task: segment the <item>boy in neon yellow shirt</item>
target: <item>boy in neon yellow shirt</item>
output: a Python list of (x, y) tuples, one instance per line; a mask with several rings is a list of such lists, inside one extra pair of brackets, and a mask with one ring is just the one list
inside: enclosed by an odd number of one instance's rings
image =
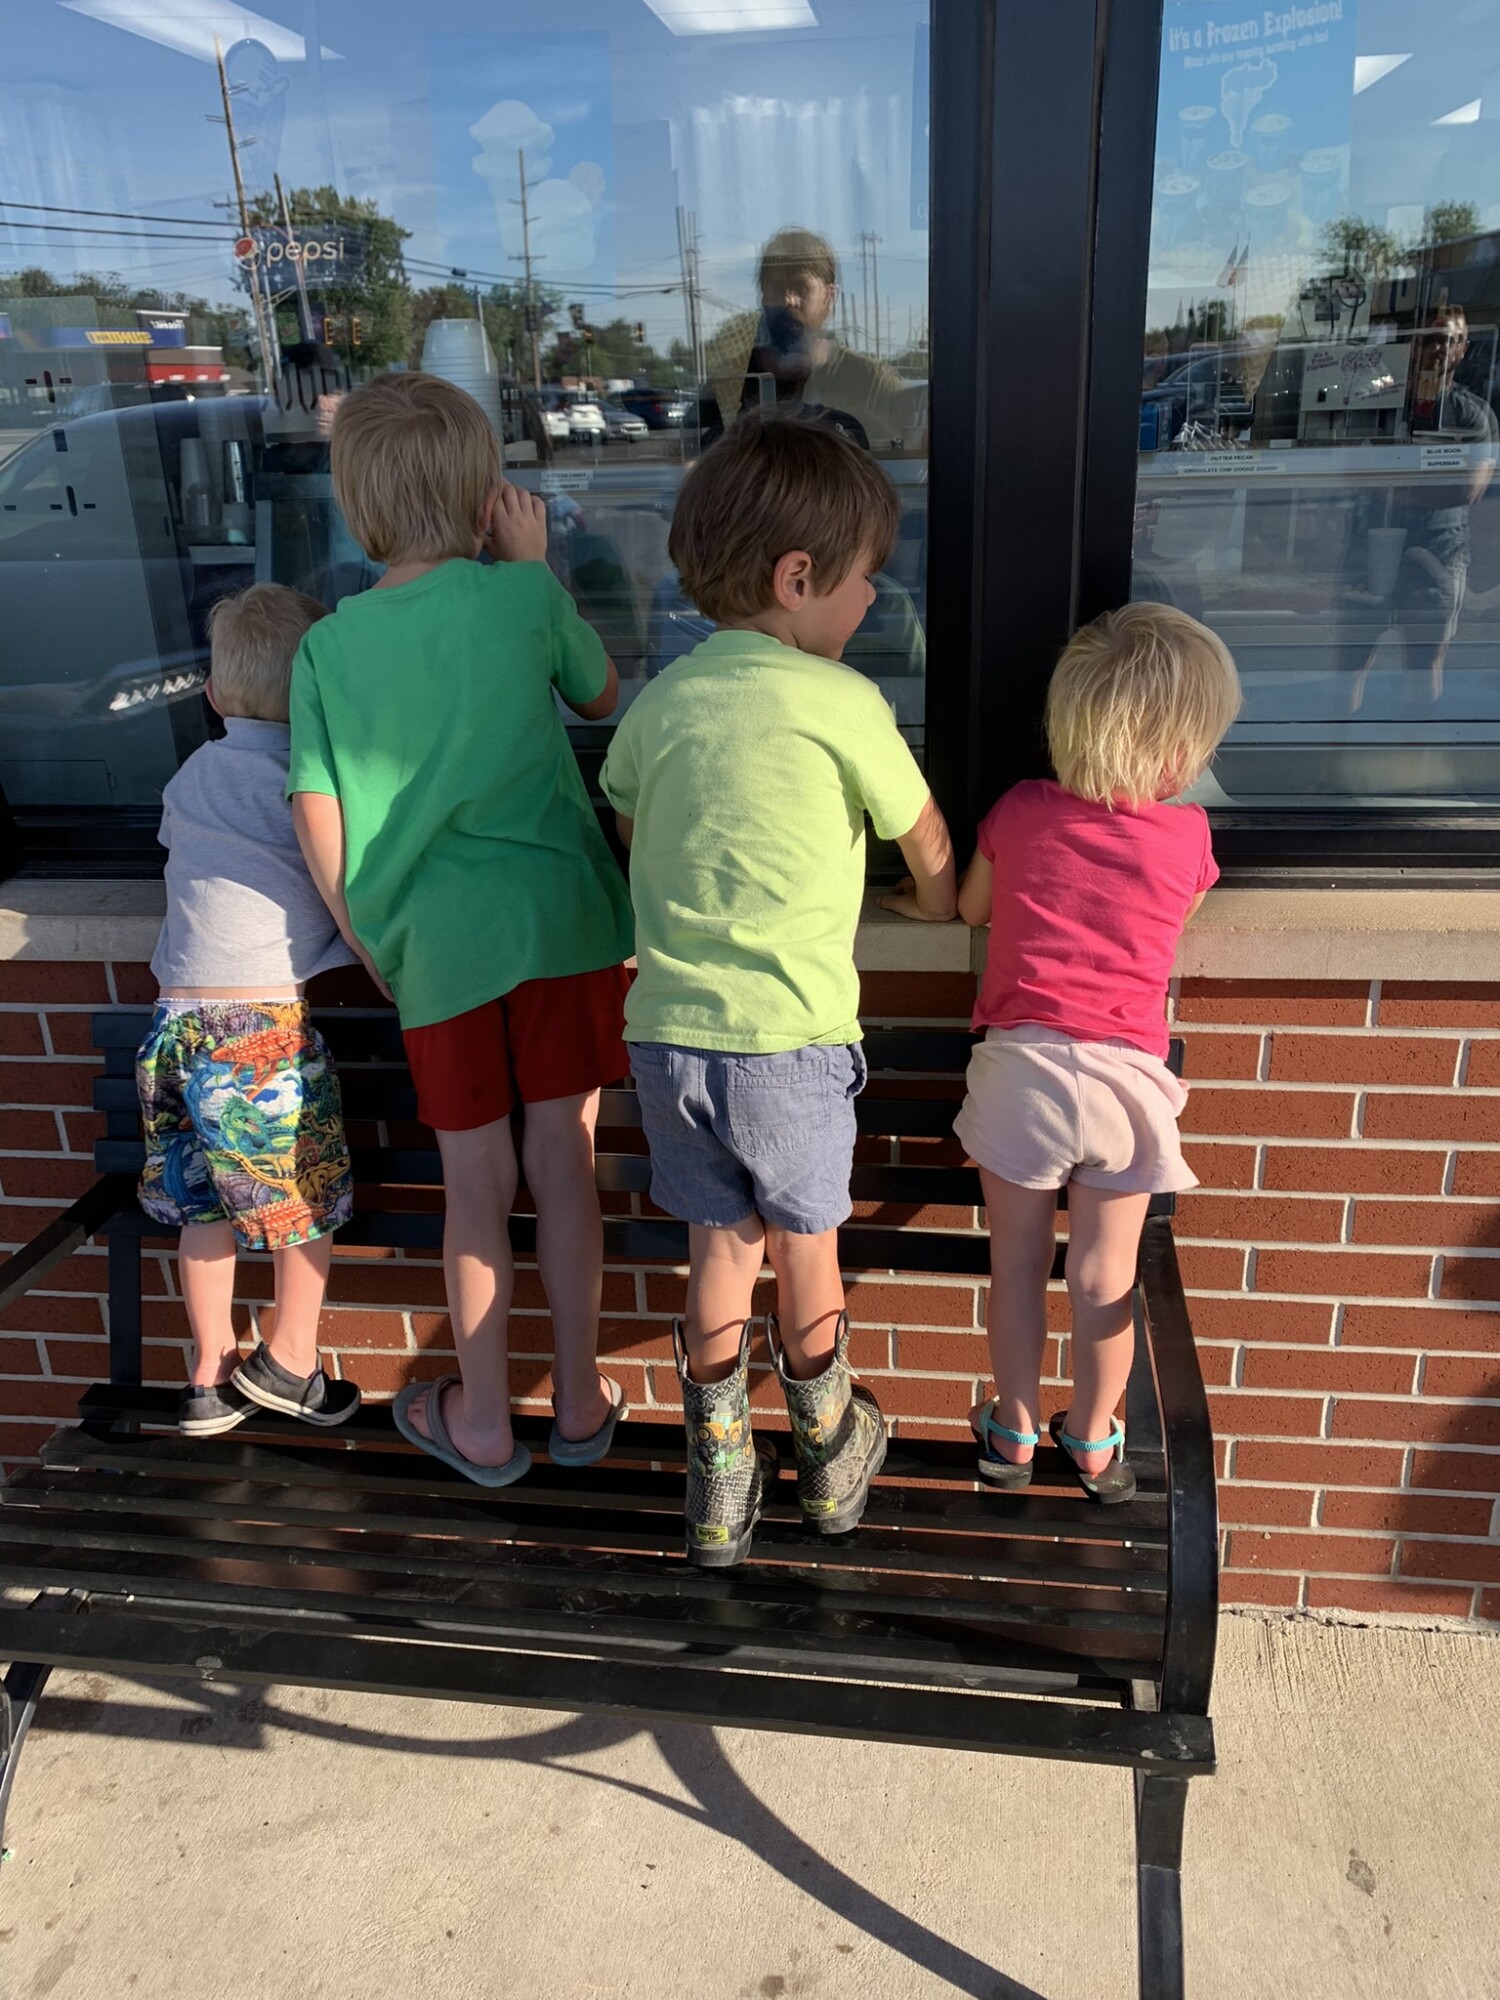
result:
[(742, 418), (688, 475), (668, 544), (685, 592), (719, 629), (641, 693), (618, 728), (600, 780), (629, 846), (639, 972), (626, 1004), (626, 1034), (652, 1160), (652, 1199), (690, 1225), (691, 1254), (686, 1318), (675, 1330), (688, 1436), (687, 1555), (697, 1565), (726, 1566), (744, 1559), (759, 1515), (761, 1479), (751, 1436), (747, 1373), (752, 1289), (766, 1258), (777, 1276), (779, 1315), (769, 1321), (770, 1346), (791, 1416), (803, 1518), (817, 1532), (842, 1533), (857, 1523), (886, 1448), (879, 1406), (850, 1380), (836, 1229), (848, 1216), (856, 1097), (864, 1082), (853, 944), (864, 885), (864, 817), (900, 844), (914, 881), (901, 900), (908, 913), (943, 922), (955, 914), (954, 864), (947, 828), (878, 688), (837, 661), (874, 597), (868, 577), (887, 560), (898, 530), (897, 497), (879, 466), (845, 438), (804, 418)]
[(524, 1103), (523, 1167), (537, 1209), (537, 1258), (551, 1309), (556, 1347), (552, 1459), (587, 1464), (606, 1452), (624, 1400), (595, 1364), (604, 1254), (592, 1148), (599, 1088), (623, 1077), (622, 1004), (632, 943), (628, 895), (589, 803), (553, 694), (589, 720), (609, 715), (618, 700), (615, 668), (547, 567), (542, 503), (501, 481), (496, 436), (474, 399), (436, 377), (391, 375), (375, 379), (340, 405), (331, 439), (334, 493), (351, 531), (386, 574), (374, 589), (346, 600), (304, 640), (292, 678), (290, 795), (307, 866), (347, 939), (397, 1002), (421, 1120), (436, 1131), (445, 1184), (445, 1278), (460, 1375), (401, 1391), (394, 1416), (407, 1439), (487, 1487), (509, 1484), (531, 1464), (511, 1430), (506, 1337), (512, 1278), (507, 1222), (519, 1178), (510, 1114)]

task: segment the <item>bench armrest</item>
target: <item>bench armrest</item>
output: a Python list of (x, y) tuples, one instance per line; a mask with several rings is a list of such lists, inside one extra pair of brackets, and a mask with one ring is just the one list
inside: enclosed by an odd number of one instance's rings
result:
[(1149, 1218), (1141, 1235), (1140, 1274), (1162, 1425), (1168, 1514), (1169, 1586), (1160, 1700), (1163, 1711), (1207, 1714), (1217, 1632), (1218, 1592), (1218, 1533), (1214, 1446), (1209, 1412), (1169, 1219)]
[(83, 1196), (20, 1250), (0, 1264), (0, 1312), (9, 1306), (96, 1234), (114, 1215), (134, 1201), (135, 1185), (128, 1175), (109, 1175), (94, 1184)]

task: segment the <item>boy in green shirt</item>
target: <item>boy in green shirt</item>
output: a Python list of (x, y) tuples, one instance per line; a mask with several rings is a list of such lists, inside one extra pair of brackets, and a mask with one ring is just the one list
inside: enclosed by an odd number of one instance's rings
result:
[(766, 1258), (777, 1277), (779, 1315), (768, 1322), (771, 1350), (791, 1416), (803, 1519), (819, 1533), (842, 1533), (857, 1524), (886, 1445), (875, 1399), (851, 1384), (836, 1229), (849, 1216), (855, 1097), (864, 1084), (853, 946), (864, 884), (864, 817), (900, 844), (914, 881), (898, 900), (906, 913), (944, 922), (956, 913), (953, 855), (946, 826), (878, 688), (837, 661), (874, 597), (869, 578), (888, 558), (898, 531), (897, 497), (880, 467), (846, 438), (805, 418), (745, 416), (689, 473), (668, 543), (686, 594), (719, 629), (640, 694), (617, 729), (601, 779), (630, 850), (639, 973), (626, 1004), (626, 1034), (652, 1160), (652, 1199), (690, 1225), (687, 1317), (674, 1329), (688, 1434), (687, 1557), (699, 1566), (729, 1566), (747, 1554), (760, 1508), (761, 1477), (752, 1439), (747, 1375), (752, 1289)]
[(384, 578), (309, 631), (293, 669), (289, 794), (305, 859), (342, 932), (398, 1007), (421, 1120), (435, 1129), (445, 1182), (444, 1274), (460, 1374), (398, 1395), (395, 1422), (409, 1440), (486, 1487), (509, 1484), (531, 1464), (511, 1429), (506, 1336), (513, 1275), (507, 1224), (519, 1177), (509, 1115), (525, 1104), (522, 1162), (537, 1212), (537, 1255), (555, 1334), (553, 1460), (584, 1464), (604, 1455), (624, 1406), (621, 1390), (596, 1369), (604, 1249), (592, 1149), (599, 1088), (626, 1074), (621, 1011), (632, 941), (628, 894), (590, 806), (553, 694), (588, 720), (609, 715), (618, 700), (615, 668), (548, 568), (542, 503), (502, 482), (494, 432), (474, 399), (433, 376), (385, 375), (341, 404), (331, 440), (334, 493), (348, 525)]

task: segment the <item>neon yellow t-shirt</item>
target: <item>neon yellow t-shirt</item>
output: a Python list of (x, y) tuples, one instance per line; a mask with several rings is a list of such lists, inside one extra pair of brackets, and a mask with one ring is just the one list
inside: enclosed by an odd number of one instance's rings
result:
[(912, 830), (929, 790), (879, 688), (850, 669), (798, 651), (762, 634), (721, 630), (667, 670), (638, 696), (616, 730), (600, 782), (612, 804), (635, 823), (630, 867), (639, 972), (627, 1001), (627, 1039), (758, 1054), (858, 1039), (859, 987), (852, 949), (864, 889), (866, 813), (883, 839)]
[(405, 585), (350, 596), (306, 634), (296, 659), (291, 692), (292, 746), (288, 790), (334, 795), (342, 804), (346, 831), (346, 894), (352, 926), (395, 994), (403, 1028), (450, 1019), (531, 980), (594, 971), (624, 961), (633, 951), (628, 894), (592, 809), (553, 694), (584, 703), (600, 695), (607, 679), (604, 647), (545, 565), (454, 560)]

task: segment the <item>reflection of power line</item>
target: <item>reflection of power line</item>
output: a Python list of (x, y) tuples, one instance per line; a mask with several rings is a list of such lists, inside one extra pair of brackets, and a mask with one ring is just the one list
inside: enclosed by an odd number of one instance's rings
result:
[(216, 220), (197, 221), (190, 217), (171, 217), (120, 211), (103, 211), (49, 204), (37, 204), (0, 199), (0, 208), (36, 213), (62, 214), (102, 219), (156, 222), (217, 231), (221, 227)]
[(175, 234), (163, 231), (130, 231), (110, 229), (103, 230), (74, 225), (18, 222), (0, 218), (0, 229), (86, 236), (94, 241), (107, 242), (112, 239), (131, 241), (165, 241), (188, 242), (204, 245), (206, 240), (200, 236)]

